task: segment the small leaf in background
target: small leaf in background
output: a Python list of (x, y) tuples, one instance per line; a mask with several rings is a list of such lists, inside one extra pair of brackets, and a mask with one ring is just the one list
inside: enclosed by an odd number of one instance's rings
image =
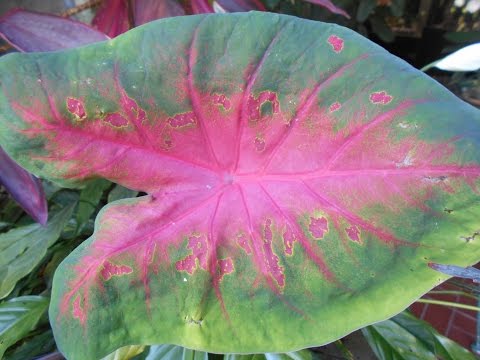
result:
[(322, 7), (323, 7), (327, 9), (331, 12), (345, 17), (350, 20), (350, 16), (346, 11), (339, 7), (335, 5), (332, 1), (328, 0), (303, 0)]
[(23, 209), (36, 221), (43, 225), (47, 222), (48, 214), (47, 204), (43, 189), (40, 180), (22, 168), (9, 157), (1, 147), (0, 150), (0, 182)]
[(0, 19), (0, 35), (15, 48), (23, 52), (29, 52), (52, 51), (80, 46), (110, 39), (106, 35), (98, 31), (83, 23), (57, 16), (38, 13), (22, 10), (14, 10)]
[(117, 200), (128, 198), (132, 198), (137, 196), (139, 192), (137, 191), (131, 190), (120, 185), (115, 185), (113, 189), (110, 192), (108, 196), (108, 201), (109, 203)]
[(398, 17), (402, 16), (404, 12), (406, 0), (391, 0), (390, 3), (389, 7), (391, 12), (393, 16)]
[(129, 16), (129, 6), (127, 0), (106, 0), (101, 2), (101, 4), (92, 22), (93, 26), (100, 31), (113, 38), (129, 30), (131, 26)]
[(80, 233), (85, 226), (88, 221), (97, 208), (104, 191), (112, 185), (111, 182), (101, 179), (97, 179), (88, 183), (88, 185), (80, 192), (80, 196), (76, 215), (77, 225), (77, 233)]
[(136, 0), (134, 3), (134, 17), (135, 27), (151, 21), (162, 18), (185, 15), (185, 11), (184, 9), (177, 0), (165, 0), (161, 1), (143, 0)]
[(235, 12), (242, 12), (255, 10), (260, 11), (265, 11), (266, 9), (264, 5), (258, 0), (217, 0), (213, 2), (213, 7), (216, 13)]
[(37, 296), (23, 296), (0, 303), (0, 359), (2, 358), (7, 348), (20, 340), (33, 329), (41, 317), (45, 312), (48, 306), (49, 302), (48, 298)]
[(480, 42), (475, 44), (470, 45), (463, 48), (432, 64), (434, 66), (442, 70), (449, 71), (475, 71), (480, 69)]
[(356, 16), (356, 20), (359, 22), (364, 22), (373, 12), (377, 5), (377, 1), (375, 0), (361, 0), (358, 7)]
[(131, 346), (126, 346), (121, 348), (101, 359), (102, 360), (129, 360), (140, 354), (144, 352), (145, 348), (145, 346), (139, 346), (133, 345)]
[(70, 205), (51, 218), (46, 226), (42, 226), (38, 224), (33, 224), (13, 229), (6, 233), (0, 234), (0, 252), (2, 255), (0, 258), (0, 299), (5, 297), (11, 292), (18, 280), (29, 274), (40, 262), (46, 254), (48, 248), (57, 241), (65, 225), (71, 217), (73, 211), (74, 205)]
[(211, 13), (215, 12), (214, 11), (208, 0), (191, 0), (190, 2), (190, 6), (193, 14)]
[(480, 42), (480, 30), (475, 30), (477, 31), (454, 32), (447, 32), (444, 36), (444, 38), (448, 41), (452, 43), (458, 44), (462, 44), (475, 43)]
[(373, 33), (375, 33), (382, 41), (387, 42), (391, 42), (394, 40), (395, 36), (393, 32), (389, 26), (385, 21), (385, 17), (378, 15), (377, 17), (376, 13), (374, 16), (369, 17), (369, 21), (371, 25)]
[(368, 326), (361, 330), (374, 352), (380, 360), (433, 360), (437, 359), (448, 360), (475, 360), (476, 358), (473, 354), (458, 344), (437, 332), (434, 328), (427, 323), (406, 312), (402, 312), (391, 319)]

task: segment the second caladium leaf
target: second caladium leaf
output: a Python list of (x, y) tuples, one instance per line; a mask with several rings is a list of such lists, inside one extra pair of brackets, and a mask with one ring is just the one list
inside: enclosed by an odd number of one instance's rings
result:
[(71, 359), (96, 359), (128, 344), (170, 343), (207, 351), (239, 353), (282, 352), (327, 343), (361, 327), (396, 314), (447, 277), (428, 267), (429, 263), (469, 266), (480, 259), (479, 241), (466, 239), (479, 230), (480, 113), (415, 69), (364, 38), (342, 27), (264, 13), (177, 17), (151, 23), (111, 41), (61, 53), (10, 55), (1, 59), (0, 143), (24, 166), (36, 174), (70, 186), (100, 176), (150, 195), (110, 203), (99, 214), (94, 235), (80, 246), (60, 265), (54, 280), (50, 316), (59, 349)]

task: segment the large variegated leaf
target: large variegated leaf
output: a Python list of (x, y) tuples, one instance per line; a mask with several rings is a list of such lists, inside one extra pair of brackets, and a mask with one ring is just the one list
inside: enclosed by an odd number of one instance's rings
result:
[(148, 193), (145, 197), (116, 201), (103, 209), (97, 220), (95, 233), (63, 262), (55, 276), (50, 315), (58, 346), (71, 359), (95, 359), (128, 344), (172, 343), (195, 349), (229, 353), (282, 352), (328, 343), (358, 328), (394, 315), (447, 277), (429, 268), (428, 263), (468, 266), (480, 260), (479, 231), (480, 112), (461, 101), (431, 79), (352, 31), (333, 25), (264, 13), (232, 14), (165, 19), (142, 27), (111, 41), (61, 53), (10, 55), (1, 60), (0, 143), (17, 161), (36, 174), (67, 185), (76, 185), (95, 177), (103, 177), (131, 189)]

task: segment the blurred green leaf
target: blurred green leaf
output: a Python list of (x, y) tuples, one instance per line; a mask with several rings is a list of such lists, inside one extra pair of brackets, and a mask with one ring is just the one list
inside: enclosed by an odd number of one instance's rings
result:
[(406, 312), (403, 312), (388, 320), (367, 327), (361, 330), (374, 352), (380, 360), (435, 360), (439, 359), (446, 360), (474, 360), (477, 358), (466, 349), (458, 344), (437, 332), (434, 328), (427, 323)]
[(11, 226), (11, 223), (0, 221), (0, 230), (1, 230), (9, 226)]
[(130, 346), (126, 346), (121, 348), (101, 359), (102, 360), (129, 360), (140, 354), (145, 351), (145, 346), (141, 346), (134, 345)]
[(11, 292), (18, 280), (29, 274), (41, 261), (47, 252), (48, 247), (52, 246), (58, 239), (65, 225), (72, 215), (74, 205), (70, 205), (53, 216), (45, 227), (37, 223), (13, 229), (0, 235), (0, 275), (0, 299), (5, 297)]
[(375, 15), (369, 18), (370, 25), (371, 23), (372, 30), (382, 41), (387, 42), (392, 42), (395, 38), (394, 34), (388, 25), (385, 21), (384, 17)]
[(49, 302), (48, 298), (37, 296), (25, 296), (23, 297), (15, 298), (5, 302), (0, 303), (0, 358), (2, 358), (6, 349), (20, 340), (34, 328), (41, 317), (47, 309)]
[(99, 206), (100, 201), (104, 191), (112, 185), (112, 183), (106, 180), (102, 179), (97, 179), (90, 182), (80, 193), (79, 203), (77, 212), (76, 216), (77, 224), (77, 233), (80, 233), (83, 228)]
[(464, 45), (477, 42), (480, 42), (480, 31), (469, 31), (465, 32), (449, 32), (444, 35), (444, 38), (448, 41), (452, 43), (459, 44), (464, 44)]
[(361, 0), (359, 5), (358, 8), (356, 18), (358, 22), (363, 22), (373, 13), (375, 8), (377, 4), (376, 0)]
[(6, 353), (4, 359), (7, 360), (20, 360), (31, 359), (32, 357), (41, 355), (49, 353), (55, 350), (55, 342), (52, 331), (48, 330), (24, 340), (24, 343), (13, 350)]
[(404, 12), (405, 6), (405, 0), (392, 0), (390, 6), (390, 10), (393, 16), (398, 17), (402, 16)]
[(132, 198), (137, 196), (139, 192), (137, 191), (131, 190), (120, 185), (115, 185), (115, 187), (109, 192), (108, 199), (108, 203), (118, 200), (126, 198)]

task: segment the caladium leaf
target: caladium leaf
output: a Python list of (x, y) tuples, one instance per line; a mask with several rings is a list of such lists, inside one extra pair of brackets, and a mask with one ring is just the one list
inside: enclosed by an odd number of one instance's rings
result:
[(0, 185), (3, 185), (5, 188), (24, 210), (36, 221), (44, 225), (47, 221), (48, 215), (48, 210), (45, 195), (41, 183), (37, 178), (30, 174), (12, 160), (1, 147), (0, 150)]
[(167, 18), (140, 27), (114, 40), (60, 53), (12, 54), (0, 59), (0, 143), (24, 166), (36, 174), (67, 185), (76, 185), (98, 176), (149, 195), (110, 203), (99, 214), (94, 235), (77, 248), (59, 267), (54, 280), (50, 316), (59, 349), (71, 359), (97, 359), (127, 344), (169, 343), (217, 353), (283, 352), (328, 343), (362, 326), (391, 317), (448, 277), (428, 267), (429, 263), (469, 266), (480, 259), (479, 241), (464, 241), (479, 229), (480, 112), (464, 102), (424, 74), (346, 28), (261, 12)]
[(2, 37), (14, 47), (20, 51), (30, 52), (41, 51), (52, 51), (85, 45), (94, 42), (104, 41), (110, 38), (104, 34), (83, 23), (52, 15), (39, 13), (18, 9), (8, 13), (0, 19), (0, 36)]

